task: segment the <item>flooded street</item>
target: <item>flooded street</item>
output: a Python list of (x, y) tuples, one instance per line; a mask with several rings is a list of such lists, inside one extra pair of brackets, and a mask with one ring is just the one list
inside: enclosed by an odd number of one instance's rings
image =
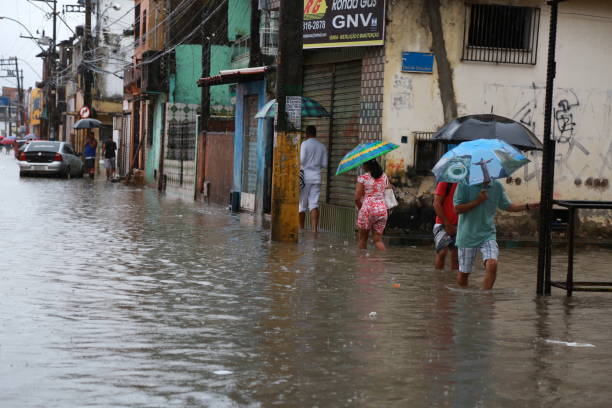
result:
[[(246, 214), (231, 215), (224, 209), (157, 196), (156, 190), (86, 179), (69, 180), (36, 178), (20, 179), (13, 157), (0, 155), (0, 228), (4, 251), (0, 266), (0, 407), (452, 407), (610, 407), (612, 368), (612, 294), (577, 293), (571, 300), (556, 288), (550, 298), (535, 298), (536, 248), (502, 249), (497, 285), (490, 294), (477, 290), (483, 274), (479, 271), (472, 279), (473, 289), (458, 290), (451, 272), (434, 272), (432, 247), (392, 246), (386, 254), (358, 251), (353, 241), (323, 232), (317, 242), (307, 232), (299, 246), (269, 243), (269, 233)], [(612, 268), (612, 251), (603, 249), (578, 250), (577, 277), (603, 280)], [(559, 250), (557, 279), (565, 259)]]

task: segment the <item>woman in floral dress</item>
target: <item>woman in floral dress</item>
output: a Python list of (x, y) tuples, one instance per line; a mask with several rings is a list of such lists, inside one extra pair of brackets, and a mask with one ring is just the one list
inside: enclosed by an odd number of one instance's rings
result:
[(388, 214), (385, 199), (385, 189), (390, 188), (388, 180), (379, 163), (374, 159), (362, 164), (366, 173), (358, 176), (355, 195), (355, 200), (358, 210), (357, 227), (359, 231), (359, 249), (366, 249), (368, 240), (369, 232), (372, 231), (374, 243), (377, 249), (385, 251), (385, 246), (382, 237), (387, 222)]

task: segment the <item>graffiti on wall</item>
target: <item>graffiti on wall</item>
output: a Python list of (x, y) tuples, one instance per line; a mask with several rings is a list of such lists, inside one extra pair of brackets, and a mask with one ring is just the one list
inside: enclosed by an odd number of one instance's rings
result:
[[(602, 115), (597, 114), (610, 102), (600, 101), (602, 93), (589, 90), (578, 91), (568, 88), (558, 88), (554, 92), (553, 111), (552, 136), (556, 142), (556, 152), (555, 159), (557, 167), (556, 180), (574, 182), (591, 176), (595, 173), (599, 173), (598, 161), (589, 160), (592, 155), (592, 147), (595, 139), (600, 140), (609, 129), (602, 120)], [(499, 114), (508, 116), (523, 124), (541, 138), (543, 130), (545, 88), (533, 83), (529, 86), (519, 87), (511, 87), (493, 84), (487, 85), (485, 94), (492, 105), (509, 107), (509, 112), (495, 111)], [(525, 181), (537, 180), (538, 184), (540, 179), (541, 153), (530, 154), (531, 163), (523, 169), (523, 177)]]

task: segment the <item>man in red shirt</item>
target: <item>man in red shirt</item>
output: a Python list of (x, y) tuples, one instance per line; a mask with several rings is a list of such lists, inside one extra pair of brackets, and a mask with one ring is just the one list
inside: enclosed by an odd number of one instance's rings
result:
[(439, 270), (444, 270), (446, 256), (450, 248), (451, 254), (451, 268), (456, 271), (459, 267), (458, 262), (458, 252), (455, 243), (455, 238), (457, 230), (458, 216), (455, 210), (453, 199), (457, 184), (441, 182), (436, 187), (434, 202), (434, 209), (437, 216), (433, 230), (436, 251), (435, 268)]

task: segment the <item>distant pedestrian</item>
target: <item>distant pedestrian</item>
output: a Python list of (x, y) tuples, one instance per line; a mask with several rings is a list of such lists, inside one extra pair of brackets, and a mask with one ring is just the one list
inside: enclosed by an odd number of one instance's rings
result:
[(96, 139), (90, 134), (89, 134), (83, 150), (84, 154), (85, 166), (85, 172), (89, 174), (90, 178), (94, 178), (97, 143)]
[(459, 267), (458, 262), (458, 252), (455, 243), (455, 239), (457, 231), (458, 216), (455, 210), (453, 198), (458, 184), (443, 182), (439, 182), (436, 188), (434, 202), (434, 208), (436, 215), (435, 224), (433, 230), (436, 254), (435, 263), (435, 268), (439, 270), (444, 270), (446, 256), (450, 250), (451, 257), (451, 269), (456, 271)]
[(116, 171), (116, 154), (117, 146), (113, 139), (109, 138), (104, 142), (103, 147), (103, 152), (105, 160), (105, 168), (106, 176), (108, 180), (114, 178)]
[(459, 215), (458, 230), (455, 242), (459, 252), (459, 271), (457, 275), (457, 283), (463, 287), (468, 286), (468, 277), (472, 270), (474, 261), (479, 250), (481, 252), (485, 270), (485, 276), (483, 282), (483, 289), (491, 289), (495, 283), (497, 270), (499, 249), (496, 238), (495, 216), (498, 208), (510, 212), (530, 211), (539, 208), (540, 203), (512, 204), (500, 182), (493, 179), (490, 183), (483, 183), (469, 186), (465, 184), (459, 184), (454, 195), (454, 202), (456, 211)]
[(373, 240), (376, 248), (383, 251), (386, 249), (382, 239), (382, 236), (387, 223), (388, 213), (385, 198), (385, 189), (391, 188), (387, 177), (375, 158), (364, 163), (363, 167), (366, 173), (358, 176), (355, 194), (355, 202), (358, 209), (358, 215), (357, 222), (359, 245), (359, 249), (366, 249), (370, 231), (372, 232)]
[(303, 187), (301, 184), (299, 207), (299, 216), (300, 228), (304, 229), (306, 211), (310, 209), (310, 223), (313, 231), (317, 233), (319, 217), (318, 204), (320, 195), (321, 179), (321, 170), (328, 167), (328, 155), (326, 147), (316, 139), (317, 132), (315, 126), (309, 125), (306, 129), (306, 140), (301, 144), (300, 151), (300, 166), (303, 179)]

